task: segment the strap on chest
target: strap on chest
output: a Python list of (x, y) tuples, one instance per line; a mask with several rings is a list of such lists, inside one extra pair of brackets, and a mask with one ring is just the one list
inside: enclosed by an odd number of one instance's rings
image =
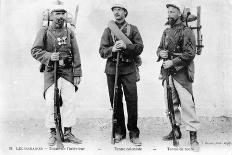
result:
[[(58, 37), (53, 34), (55, 33), (51, 33), (53, 32), (48, 28), (46, 28), (45, 33), (45, 42), (47, 42), (47, 35), (51, 36), (53, 41), (54, 46), (59, 45), (58, 42)], [(62, 36), (67, 38), (65, 39), (68, 39), (68, 33), (69, 35), (68, 30), (68, 28), (66, 28), (66, 36)]]
[[(120, 28), (121, 31), (126, 27), (127, 30), (125, 35), (128, 37), (130, 34), (131, 27), (130, 24), (126, 23)], [(112, 31), (111, 30), (111, 35), (114, 43), (115, 43), (117, 38), (116, 37)]]
[(180, 27), (175, 30), (171, 30), (170, 27), (165, 34), (165, 38), (164, 43), (165, 48), (169, 47), (169, 48), (173, 49), (170, 51), (172, 52), (176, 53), (175, 52), (179, 53), (179, 52), (182, 48), (183, 41), (184, 37), (184, 33), (185, 27)]

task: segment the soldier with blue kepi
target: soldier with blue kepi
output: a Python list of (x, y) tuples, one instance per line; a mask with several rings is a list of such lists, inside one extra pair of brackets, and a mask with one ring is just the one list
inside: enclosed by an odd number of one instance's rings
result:
[(54, 62), (58, 60), (58, 64), (57, 72), (59, 92), (62, 99), (61, 113), (62, 121), (62, 125), (64, 128), (64, 141), (67, 142), (76, 143), (78, 144), (83, 142), (72, 134), (71, 130), (74, 125), (76, 121), (75, 114), (75, 105), (73, 100), (72, 100), (79, 83), (82, 75), (80, 55), (76, 39), (74, 32), (65, 25), (67, 11), (63, 5), (54, 5), (50, 10), (50, 19), (52, 20), (52, 24), (48, 26), (41, 28), (37, 35), (32, 48), (31, 51), (32, 56), (42, 64), (42, 66), (45, 66), (44, 73), (44, 96), (46, 104), (48, 111), (45, 122), (45, 126), (50, 129), (50, 137), (48, 141), (48, 145), (51, 146), (55, 145), (56, 141), (56, 131), (54, 119)]
[[(197, 140), (197, 131), (199, 128), (200, 123), (196, 115), (195, 103), (194, 100), (192, 86), (193, 80), (193, 76), (194, 65), (193, 60), (195, 56), (196, 52), (196, 42), (194, 34), (192, 30), (184, 25), (181, 19), (181, 9), (180, 5), (176, 2), (172, 3), (168, 3), (166, 6), (168, 11), (168, 21), (167, 23), (169, 27), (164, 30), (161, 40), (160, 44), (157, 51), (158, 61), (164, 59), (161, 70), (164, 87), (165, 101), (167, 104), (167, 92), (166, 78), (169, 78), (169, 85), (171, 89), (175, 118), (177, 129), (175, 134), (178, 140), (182, 135), (180, 130), (181, 120), (181, 114), (179, 108), (181, 106), (182, 118), (185, 124), (186, 130), (190, 132), (190, 141), (191, 147), (193, 151), (199, 151), (199, 144)], [(167, 141), (169, 140), (173, 140), (173, 129), (168, 135), (163, 137), (163, 140)], [(167, 77), (167, 70), (171, 71), (171, 75)]]
[[(137, 91), (137, 87), (136, 83), (139, 79), (136, 73), (137, 65), (136, 60), (143, 50), (143, 42), (137, 27), (131, 24), (128, 24), (125, 19), (128, 14), (127, 8), (124, 1), (118, 1), (112, 5), (111, 9), (115, 17), (115, 21), (111, 21), (108, 26), (104, 31), (101, 40), (99, 52), (101, 57), (107, 60), (105, 70), (107, 80), (110, 99), (111, 105), (113, 108), (114, 89), (116, 70), (116, 64), (118, 61), (118, 71), (117, 84), (118, 92), (116, 96), (117, 100), (115, 106), (115, 117), (117, 121), (116, 125), (115, 136), (114, 140), (117, 143), (126, 138), (126, 130), (124, 114), (123, 105), (123, 91), (124, 93), (127, 107), (128, 119), (127, 128), (129, 131), (129, 136), (130, 140), (134, 145), (139, 146), (142, 144), (139, 138), (140, 131), (137, 125), (138, 115), (137, 104), (138, 100)], [(119, 58), (117, 56), (119, 51)]]

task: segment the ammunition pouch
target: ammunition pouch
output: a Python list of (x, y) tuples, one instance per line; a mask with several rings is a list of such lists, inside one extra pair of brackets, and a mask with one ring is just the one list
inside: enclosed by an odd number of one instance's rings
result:
[(46, 65), (41, 63), (39, 69), (39, 70), (42, 74), (45, 70), (45, 67)]
[[(136, 82), (140, 81), (139, 66), (141, 66), (142, 62), (141, 58), (142, 57), (138, 56), (133, 59), (129, 58), (126, 58), (122, 55), (120, 55), (119, 60), (120, 62), (127, 63), (135, 62), (136, 77)], [(115, 62), (118, 60), (114, 57), (109, 59), (112, 61)]]
[(59, 62), (63, 62), (61, 63), (59, 63), (59, 67), (61, 67), (68, 68), (72, 66), (72, 63), (73, 61), (71, 53), (64, 52), (60, 52), (60, 58)]
[[(175, 74), (184, 68), (186, 67), (184, 66), (174, 66), (176, 67), (171, 67), (170, 71), (171, 73), (170, 72), (171, 75)], [(170, 58), (171, 60), (181, 55), (183, 53), (172, 53), (174, 52), (170, 53)]]
[(137, 67), (141, 66), (142, 64), (142, 60), (140, 56), (136, 56), (134, 59), (135, 62)]
[[(59, 66), (57, 67), (62, 68), (68, 68), (72, 67), (73, 58), (72, 57), (71, 52), (60, 52)], [(42, 74), (45, 70), (47, 67), (47, 71), (49, 72), (53, 70), (54, 68), (53, 63), (51, 60), (47, 66), (45, 64), (41, 64), (39, 70)]]
[[(119, 61), (122, 62), (128, 63), (132, 62), (132, 60), (123, 58), (119, 58)], [(115, 62), (118, 60), (116, 58), (112, 58), (112, 61)]]
[[(194, 76), (195, 72), (194, 61), (191, 61), (186, 68), (185, 66), (179, 66), (173, 67), (172, 72), (172, 74), (174, 74), (181, 70), (185, 68), (185, 69), (187, 68), (187, 75), (188, 79), (190, 82), (194, 82)], [(182, 54), (180, 53), (172, 53), (171, 55), (171, 59), (172, 59)]]
[[(133, 62), (133, 59), (129, 58), (126, 56), (124, 55), (126, 54), (121, 53), (119, 57), (119, 60), (120, 62), (129, 63)], [(111, 59), (114, 63), (115, 62), (117, 61), (116, 57), (113, 56)]]

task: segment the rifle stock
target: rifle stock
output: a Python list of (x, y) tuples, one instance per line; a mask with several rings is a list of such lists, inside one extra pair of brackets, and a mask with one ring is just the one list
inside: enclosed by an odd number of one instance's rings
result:
[[(57, 148), (61, 149), (65, 148), (64, 147), (62, 143), (62, 141), (64, 141), (63, 133), (62, 130), (61, 119), (60, 108), (61, 104), (59, 92), (57, 78), (57, 73), (58, 61), (54, 61), (54, 119), (56, 127), (56, 134), (57, 144)], [(56, 48), (54, 45), (55, 51), (56, 53)]]
[(112, 128), (111, 143), (114, 144), (115, 144), (115, 127), (117, 123), (117, 120), (115, 116), (116, 112), (117, 102), (118, 98), (117, 100), (118, 96), (117, 98), (118, 94), (118, 72), (119, 60), (120, 52), (117, 52), (116, 67), (115, 79), (114, 88), (113, 104), (112, 106), (113, 110), (112, 119)]

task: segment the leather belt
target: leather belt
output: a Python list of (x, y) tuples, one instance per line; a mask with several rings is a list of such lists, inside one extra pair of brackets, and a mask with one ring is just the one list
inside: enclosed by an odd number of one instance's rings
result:
[[(123, 58), (119, 58), (119, 61), (122, 62), (126, 62), (127, 63), (132, 62), (132, 60)], [(116, 62), (117, 59), (116, 58), (112, 58), (112, 61), (115, 62)]]

